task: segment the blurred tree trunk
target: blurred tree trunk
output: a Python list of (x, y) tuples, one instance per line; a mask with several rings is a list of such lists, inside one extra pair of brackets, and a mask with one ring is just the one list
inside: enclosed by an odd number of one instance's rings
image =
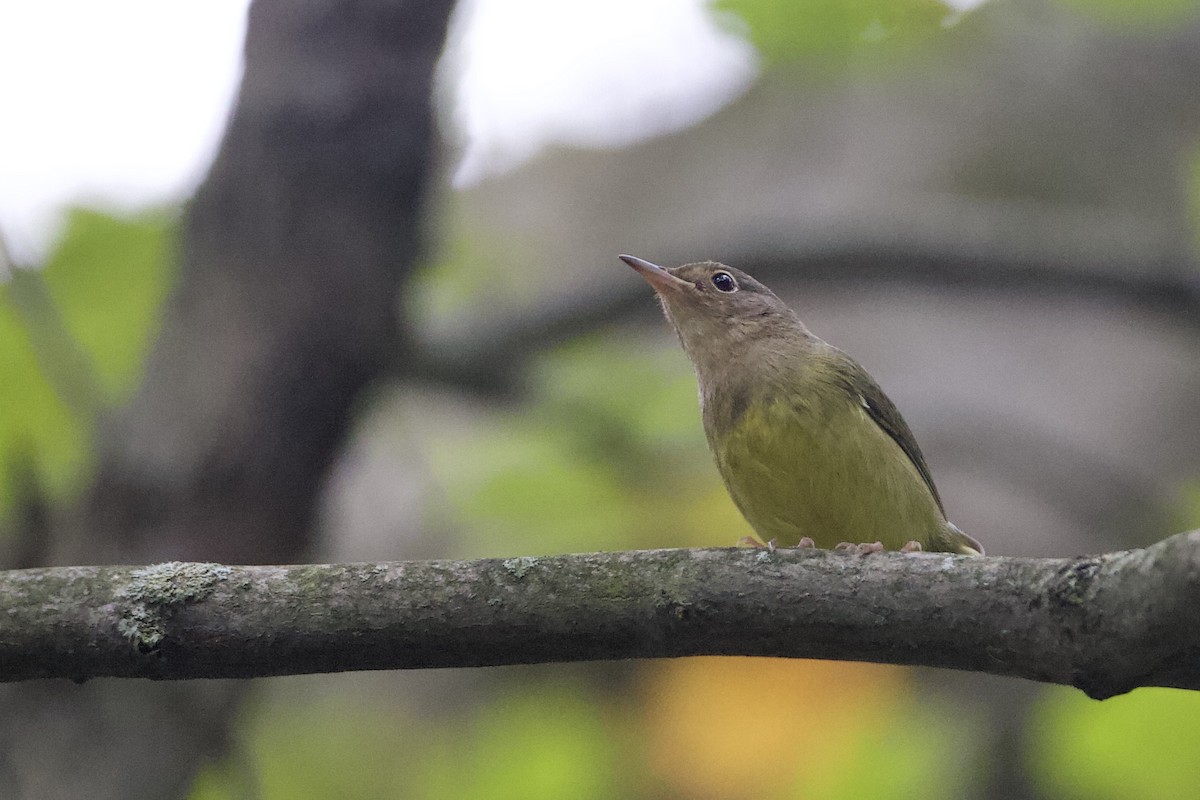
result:
[[(352, 407), (363, 388), (404, 357), (397, 294), (419, 256), (423, 202), (433, 147), (431, 85), (452, 2), (326, 0), (297, 5), (279, 0), (256, 0), (250, 11), (244, 77), (238, 102), (216, 161), (185, 216), (179, 280), (139, 392), (103, 433), (98, 478), (64, 539), (47, 544), (52, 563), (147, 562), (168, 559), (208, 559), (247, 563), (301, 560), (310, 549), (317, 491), (350, 423)], [(185, 796), (199, 767), (226, 747), (229, 723), (247, 684), (212, 682), (173, 686), (98, 681), (85, 686), (48, 682), (7, 688), (0, 697), (0, 797), (164, 798)]]

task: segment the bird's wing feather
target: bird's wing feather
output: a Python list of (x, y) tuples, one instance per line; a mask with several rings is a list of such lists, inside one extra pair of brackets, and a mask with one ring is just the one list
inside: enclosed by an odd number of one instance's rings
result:
[(870, 418), (890, 437), (897, 443), (910, 460), (927, 486), (943, 516), (945, 512), (942, 502), (924, 457), (911, 430), (894, 404), (864, 369), (848, 356), (838, 350), (839, 360), (837, 374), (851, 396), (857, 395)]

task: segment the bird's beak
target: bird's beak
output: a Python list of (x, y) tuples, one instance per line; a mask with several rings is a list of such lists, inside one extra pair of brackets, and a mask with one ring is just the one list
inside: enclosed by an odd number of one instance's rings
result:
[(692, 287), (691, 283), (673, 275), (663, 268), (648, 261), (630, 255), (620, 255), (619, 258), (640, 274), (657, 292), (670, 291), (677, 291), (685, 287)]

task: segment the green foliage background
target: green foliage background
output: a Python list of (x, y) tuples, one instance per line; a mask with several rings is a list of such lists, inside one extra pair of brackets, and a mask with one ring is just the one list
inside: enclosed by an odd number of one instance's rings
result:
[[(120, 402), (136, 387), (171, 275), (173, 224), (165, 211), (151, 211), (123, 218), (77, 208), (69, 213), (62, 238), (39, 273), (66, 329), (85, 354), (98, 381), (101, 405)], [(64, 501), (83, 484), (91, 462), (92, 442), (89, 420), (80, 420), (51, 387), (31, 343), (30, 317), (8, 284), (0, 284), (0, 437), (0, 520), (12, 511), (17, 494), (28, 490), (30, 477), (51, 500)]]

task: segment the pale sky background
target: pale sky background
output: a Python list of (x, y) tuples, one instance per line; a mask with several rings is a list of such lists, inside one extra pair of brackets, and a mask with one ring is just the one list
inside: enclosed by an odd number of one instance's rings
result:
[(17, 260), (40, 257), (56, 230), (55, 221), (65, 203), (98, 201), (127, 208), (183, 195), (195, 185), (213, 152), (239, 72), (246, 0), (209, 0), (187, 3), (164, 0), (38, 0), (0, 3), (0, 224)]
[[(37, 262), (53, 242), (64, 206), (75, 203), (124, 208), (184, 198), (195, 188), (211, 160), (239, 79), (247, 0), (209, 0), (185, 3), (174, 0), (38, 0), (0, 4), (0, 227), (18, 261)], [(549, 143), (610, 147), (684, 127), (719, 109), (749, 86), (757, 72), (754, 50), (739, 35), (717, 25), (701, 0), (466, 0), (460, 4), (451, 38), (453, 57), (442, 73), (458, 85), (453, 108), (446, 110), (465, 153), (454, 178), (459, 186), (514, 167)], [(980, 0), (956, 0), (960, 9)]]

